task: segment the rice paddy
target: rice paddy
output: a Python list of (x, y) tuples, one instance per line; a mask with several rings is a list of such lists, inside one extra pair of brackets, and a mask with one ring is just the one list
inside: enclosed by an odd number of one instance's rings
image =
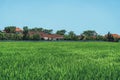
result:
[(0, 80), (120, 80), (120, 43), (102, 42), (0, 42)]

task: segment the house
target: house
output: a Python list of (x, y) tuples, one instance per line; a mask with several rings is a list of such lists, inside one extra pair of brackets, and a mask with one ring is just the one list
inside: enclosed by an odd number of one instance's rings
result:
[(61, 40), (65, 38), (61, 35), (55, 34), (49, 34), (48, 38), (50, 39), (48, 40)]
[[(16, 26), (14, 33), (22, 33), (23, 31), (23, 30), (17, 27)], [(5, 31), (7, 30), (3, 30), (3, 32), (8, 33), (10, 33), (10, 28), (9, 30)], [(13, 34), (13, 31), (12, 32)]]
[(17, 27), (16, 26), (15, 32), (18, 33), (22, 33), (23, 31), (23, 30)]
[[(111, 34), (113, 37), (114, 38), (120, 39), (120, 35), (116, 34)], [(106, 33), (105, 38), (107, 35)]]
[(38, 34), (39, 35), (41, 39), (46, 40), (60, 40), (64, 39), (64, 36), (56, 34), (48, 34), (43, 32), (35, 31), (29, 31), (29, 33), (28, 33), (31, 37), (36, 34)]
[[(42, 32), (38, 31), (29, 31), (28, 34), (31, 38), (32, 40), (33, 36), (33, 35), (38, 34), (41, 39), (46, 40), (60, 40), (64, 39), (64, 36), (56, 34), (48, 34), (44, 32), (40, 31)], [(23, 35), (23, 30), (17, 27), (16, 27), (14, 32), (18, 34)], [(4, 32), (6, 32), (5, 30)]]
[(120, 39), (120, 35), (116, 34), (112, 34), (113, 37), (116, 38)]

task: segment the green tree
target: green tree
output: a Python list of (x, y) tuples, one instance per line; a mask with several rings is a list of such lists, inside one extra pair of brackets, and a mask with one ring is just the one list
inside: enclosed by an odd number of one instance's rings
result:
[(68, 35), (66, 35), (68, 34), (64, 35), (64, 40), (70, 40)]
[(96, 38), (96, 40), (103, 41), (106, 39), (101, 35), (97, 35)]
[(14, 34), (16, 33), (6, 33), (5, 35), (7, 40), (15, 40)]
[(53, 30), (51, 29), (43, 29), (43, 33), (44, 32), (48, 34), (52, 34)]
[(14, 34), (14, 40), (22, 40), (23, 36), (22, 34)]
[(110, 42), (114, 41), (114, 38), (110, 32), (108, 32), (108, 34), (106, 36), (107, 41), (111, 41)]
[(114, 42), (119, 42), (120, 39), (118, 38), (114, 38)]
[(87, 30), (88, 31), (84, 31), (82, 34), (85, 36), (97, 36), (97, 32), (93, 30)]
[(38, 34), (34, 34), (33, 36), (33, 40), (40, 40), (40, 35)]
[(68, 33), (69, 39), (70, 40), (78, 40), (78, 38), (74, 32), (75, 31), (71, 31)]
[(43, 31), (43, 28), (38, 28), (36, 27), (28, 30), (33, 31), (39, 31), (39, 32)]
[(29, 34), (28, 33), (29, 31), (28, 26), (24, 26), (23, 29), (23, 40), (28, 40), (29, 38)]
[(84, 31), (82, 34), (85, 38), (83, 39), (90, 40), (96, 40), (97, 32), (93, 30), (86, 30), (88, 31)]
[(7, 33), (15, 33), (16, 26), (8, 26), (4, 28), (4, 31)]
[(65, 35), (66, 31), (67, 30), (59, 30), (55, 33), (61, 35)]
[(79, 40), (84, 40), (85, 37), (82, 35), (80, 35), (79, 38)]
[(5, 36), (6, 38), (5, 33), (0, 32), (0, 40), (5, 40)]

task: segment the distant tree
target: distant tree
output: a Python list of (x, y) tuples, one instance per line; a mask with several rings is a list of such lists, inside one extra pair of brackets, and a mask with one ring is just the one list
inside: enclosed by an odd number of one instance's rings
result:
[(5, 33), (6, 40), (15, 40), (15, 33)]
[(38, 34), (34, 34), (33, 36), (33, 40), (40, 40), (40, 35)]
[(43, 29), (43, 33), (44, 32), (48, 34), (52, 34), (53, 30), (51, 29)]
[(55, 33), (61, 35), (65, 35), (66, 31), (67, 30), (59, 30)]
[(105, 37), (101, 35), (97, 35), (96, 38), (96, 40), (103, 41), (105, 40)]
[(81, 35), (79, 36), (79, 40), (84, 40), (85, 36)]
[(72, 31), (71, 30), (68, 34), (69, 38), (69, 40), (78, 40), (78, 38), (74, 32)]
[(29, 39), (29, 35), (28, 34), (29, 30), (27, 26), (24, 26), (23, 29), (23, 40), (28, 40)]
[(82, 34), (85, 36), (97, 36), (97, 32), (93, 30), (87, 30), (88, 31), (84, 31)]
[(111, 41), (110, 42), (114, 41), (114, 38), (110, 32), (108, 32), (108, 34), (106, 36), (107, 41)]
[(39, 32), (43, 31), (43, 28), (38, 28), (36, 27), (28, 30), (33, 31), (39, 31)]
[(97, 34), (97, 32), (93, 30), (86, 30), (88, 31), (84, 31), (82, 34), (85, 38), (83, 39), (88, 40), (96, 40)]
[(114, 38), (114, 42), (119, 42), (120, 39), (118, 38)]
[(69, 35), (65, 34), (64, 36), (64, 40), (70, 40)]
[(14, 40), (22, 40), (23, 36), (22, 34), (14, 34)]
[(8, 33), (0, 32), (0, 40), (22, 40), (22, 36), (23, 38), (22, 34), (10, 33)]
[(5, 33), (0, 32), (0, 40), (5, 40)]
[(8, 26), (4, 28), (4, 31), (7, 33), (15, 33), (16, 26)]

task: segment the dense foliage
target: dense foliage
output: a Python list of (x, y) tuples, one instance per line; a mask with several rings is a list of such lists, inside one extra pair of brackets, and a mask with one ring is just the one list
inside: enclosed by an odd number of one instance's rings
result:
[(7, 33), (15, 33), (15, 31), (16, 27), (14, 26), (9, 26), (5, 27), (4, 31)]
[(29, 38), (28, 31), (29, 33), (28, 27), (26, 26), (24, 27), (23, 28), (23, 40), (28, 40)]
[(120, 43), (98, 42), (100, 43), (94, 42), (47, 42), (0, 42), (0, 80), (120, 80)]
[[(16, 27), (17, 26), (7, 26), (9, 27), (5, 27), (3, 31), (0, 31), (0, 40), (41, 40), (41, 38), (39, 34), (37, 33), (31, 36), (30, 37), (29, 31), (36, 32), (43, 32), (47, 34), (52, 34), (53, 32), (53, 30), (51, 29), (37, 28), (37, 27), (30, 29), (29, 30), (28, 26), (24, 26), (23, 28), (23, 32), (18, 33), (15, 31)], [(92, 40), (97, 41), (103, 41), (118, 42), (120, 39), (120, 38), (113, 37), (111, 33), (109, 31), (107, 35), (103, 36), (98, 34), (96, 31), (92, 30), (87, 30), (82, 33), (83, 34), (77, 35), (73, 32), (75, 31), (71, 31), (67, 32), (67, 31), (63, 29), (61, 30), (56, 31), (56, 34), (64, 36), (64, 40), (79, 40), (86, 41), (90, 40), (94, 41)]]
[(66, 31), (67, 30), (59, 30), (55, 33), (61, 35), (65, 35)]

